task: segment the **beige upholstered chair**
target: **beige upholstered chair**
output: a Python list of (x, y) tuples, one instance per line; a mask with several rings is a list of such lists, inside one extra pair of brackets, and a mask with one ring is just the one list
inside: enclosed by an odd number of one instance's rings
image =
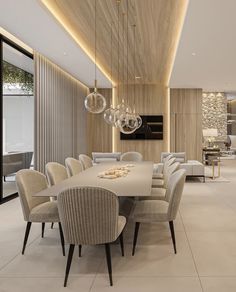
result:
[(171, 233), (172, 240), (174, 248), (174, 252), (176, 253), (176, 245), (174, 227), (174, 221), (176, 217), (179, 207), (180, 201), (182, 196), (186, 174), (186, 170), (180, 169), (171, 175), (168, 185), (166, 197), (167, 197), (167, 201), (159, 200), (146, 200), (136, 201), (132, 216), (131, 216), (135, 222), (135, 229), (133, 243), (133, 248), (132, 255), (134, 255), (135, 251), (140, 223), (165, 222), (169, 222), (169, 225)]
[(80, 160), (83, 166), (83, 169), (86, 170), (88, 168), (92, 167), (93, 165), (92, 159), (88, 156), (84, 154), (80, 154), (79, 156), (79, 160)]
[(127, 153), (123, 153), (121, 156), (121, 159), (119, 160), (124, 161), (132, 161), (139, 162), (143, 160), (143, 157), (141, 153), (137, 152), (125, 152)]
[(148, 200), (167, 200), (166, 194), (167, 194), (168, 183), (170, 178), (172, 174), (180, 168), (180, 163), (178, 162), (174, 162), (173, 164), (166, 169), (167, 170), (165, 175), (164, 178), (164, 183), (163, 187), (154, 187), (152, 188), (150, 196), (146, 197), (144, 197), (141, 199)]
[(68, 174), (70, 177), (75, 175), (81, 172), (82, 170), (83, 172), (83, 167), (82, 162), (76, 159), (69, 157), (65, 159), (65, 163), (67, 170)]
[(66, 286), (69, 273), (75, 245), (88, 245), (105, 244), (106, 255), (110, 281), (110, 285), (112, 286), (112, 271), (110, 251), (110, 247), (109, 243), (114, 242), (119, 236), (122, 253), (122, 257), (124, 254), (122, 232), (126, 223), (125, 217), (119, 215), (119, 206), (118, 197), (113, 193), (107, 190), (101, 188), (85, 187), (75, 188), (66, 190), (59, 194), (58, 199), (58, 207), (66, 242), (70, 244), (65, 276), (64, 286)]
[(170, 159), (166, 162), (165, 167), (163, 171), (163, 179), (159, 179), (153, 178), (152, 183), (152, 187), (155, 188), (165, 188), (166, 182), (166, 178), (168, 174), (170, 167), (174, 164), (176, 160), (175, 158), (172, 158)]
[(55, 185), (60, 182), (68, 178), (67, 170), (66, 170), (65, 166), (56, 162), (50, 162), (46, 164), (46, 174), (48, 181), (50, 185), (51, 186)]
[(16, 175), (16, 182), (21, 203), (24, 217), (24, 219), (27, 223), (23, 245), (22, 254), (24, 253), (28, 238), (31, 226), (33, 222), (42, 223), (42, 237), (44, 237), (45, 222), (58, 222), (61, 240), (63, 255), (65, 255), (64, 243), (64, 239), (62, 230), (59, 218), (59, 215), (56, 201), (50, 201), (50, 198), (37, 197), (33, 197), (33, 195), (47, 188), (47, 181), (45, 175), (41, 174), (41, 173), (34, 170), (20, 170)]
[(154, 173), (153, 175), (153, 179), (162, 179), (164, 178), (164, 174), (167, 167), (168, 167), (168, 163), (167, 163), (170, 159), (174, 158), (172, 154), (169, 155), (164, 159), (162, 173)]

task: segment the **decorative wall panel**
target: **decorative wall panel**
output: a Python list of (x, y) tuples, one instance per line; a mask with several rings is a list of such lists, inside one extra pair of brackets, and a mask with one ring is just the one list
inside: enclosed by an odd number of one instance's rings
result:
[(35, 67), (35, 127), (35, 168), (41, 172), (45, 172), (45, 164), (51, 161), (55, 161), (63, 164), (66, 157), (71, 156), (76, 158), (78, 154), (86, 152), (87, 147), (86, 142), (86, 112), (83, 104), (84, 98), (87, 94), (88, 90), (85, 86), (40, 54), (36, 52), (34, 53)]

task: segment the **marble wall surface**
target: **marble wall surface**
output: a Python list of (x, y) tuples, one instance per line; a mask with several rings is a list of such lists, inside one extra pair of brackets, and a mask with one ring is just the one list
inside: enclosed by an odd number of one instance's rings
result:
[(203, 129), (209, 128), (213, 128), (218, 130), (218, 138), (216, 139), (226, 139), (227, 137), (227, 98), (225, 94), (221, 92), (205, 92), (203, 93), (202, 104), (202, 125)]

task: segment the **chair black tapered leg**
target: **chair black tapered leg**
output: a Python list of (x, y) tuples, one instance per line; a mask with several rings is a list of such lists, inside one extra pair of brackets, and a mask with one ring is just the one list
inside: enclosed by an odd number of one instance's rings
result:
[(79, 245), (79, 257), (83, 256), (82, 255), (81, 252), (82, 254), (82, 245)]
[(62, 227), (60, 222), (57, 224), (59, 224), (59, 228), (61, 243), (63, 256), (65, 256), (65, 248), (64, 237)]
[(24, 253), (27, 242), (29, 234), (31, 228), (32, 222), (27, 222), (25, 233), (24, 242), (23, 243), (22, 256)]
[(108, 270), (110, 283), (110, 286), (113, 286), (112, 273), (112, 268), (111, 257), (110, 248), (110, 244), (106, 243), (108, 244), (105, 244), (106, 257)]
[(135, 252), (136, 245), (137, 241), (138, 235), (140, 224), (140, 222), (136, 222), (135, 227), (134, 235), (133, 244), (132, 256), (134, 256)]
[(70, 271), (71, 264), (73, 256), (74, 250), (75, 245), (71, 244), (70, 243), (69, 250), (67, 261), (65, 276), (64, 283), (64, 287), (68, 286), (67, 285), (68, 276)]
[(175, 254), (177, 253), (176, 246), (175, 233), (174, 229), (174, 225), (173, 221), (170, 221), (169, 224), (170, 229), (171, 233), (172, 240)]
[(51, 225), (51, 229), (53, 229), (54, 223), (52, 221)]
[(124, 255), (124, 249), (123, 236), (123, 232), (122, 232), (119, 237), (120, 245), (121, 249), (121, 253), (123, 257)]
[(42, 232), (41, 237), (43, 238), (44, 237), (45, 223), (43, 221), (42, 226)]

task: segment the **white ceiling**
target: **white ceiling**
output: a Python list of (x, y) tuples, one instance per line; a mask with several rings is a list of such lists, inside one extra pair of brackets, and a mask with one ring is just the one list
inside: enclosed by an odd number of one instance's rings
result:
[[(179, 88), (202, 88), (208, 91), (236, 91), (236, 19), (235, 15), (236, 11), (236, 0), (190, 0), (186, 17), (171, 77), (170, 83), (170, 87)], [(194, 57), (192, 53), (196, 54)]]
[(33, 60), (27, 56), (10, 46), (5, 43), (3, 45), (3, 60), (9, 63), (14, 65), (19, 68), (23, 69), (25, 71), (33, 74), (34, 70)]
[[(0, 0), (0, 26), (18, 38), (32, 48), (36, 50), (44, 55), (68, 72), (78, 79), (86, 85), (92, 88), (94, 81), (94, 64), (91, 60), (72, 38), (69, 35), (38, 0)], [(110, 87), (110, 83), (106, 77), (98, 70), (98, 87)]]

